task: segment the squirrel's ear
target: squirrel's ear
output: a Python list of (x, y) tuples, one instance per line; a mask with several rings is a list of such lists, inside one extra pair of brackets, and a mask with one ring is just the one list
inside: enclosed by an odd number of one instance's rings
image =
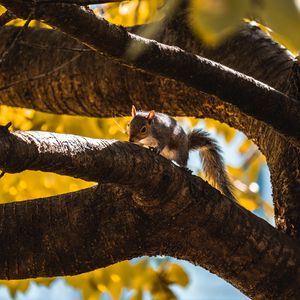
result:
[(132, 117), (135, 117), (136, 115), (136, 109), (134, 105), (132, 105), (131, 113)]
[(154, 119), (155, 115), (155, 111), (153, 110), (151, 111), (150, 111), (147, 117), (147, 120), (150, 122)]

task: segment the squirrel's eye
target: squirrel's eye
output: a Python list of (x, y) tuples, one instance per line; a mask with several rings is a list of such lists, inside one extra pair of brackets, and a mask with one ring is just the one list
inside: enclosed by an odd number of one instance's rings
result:
[(144, 127), (146, 126), (142, 127), (140, 131), (143, 133), (147, 132), (146, 131), (146, 127)]

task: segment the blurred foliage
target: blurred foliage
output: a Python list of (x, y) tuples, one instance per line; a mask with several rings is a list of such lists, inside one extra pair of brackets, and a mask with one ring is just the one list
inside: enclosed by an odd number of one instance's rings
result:
[[(5, 25), (10, 26), (23, 26), (25, 24), (26, 20), (21, 19), (17, 18), (12, 20)], [(29, 24), (30, 27), (37, 27), (46, 28), (50, 28), (52, 27), (42, 22), (36, 20), (32, 20)], [(0, 15), (4, 13), (7, 10), (2, 6), (0, 4)]]
[[(212, 46), (218, 44), (230, 34), (234, 32), (244, 18), (258, 21), (266, 31), (271, 32), (268, 27), (274, 30), (273, 36), (288, 45), (295, 51), (300, 48), (300, 35), (296, 33), (299, 26), (299, 13), (300, 1), (284, 0), (190, 0), (190, 19), (192, 27), (202, 40)], [(119, 299), (123, 288), (133, 290), (132, 300), (143, 299), (144, 292), (149, 292), (154, 299), (176, 299), (169, 285), (175, 284), (185, 287), (188, 283), (188, 277), (184, 270), (177, 264), (162, 260), (157, 268), (152, 267), (148, 259), (143, 259), (135, 263), (124, 262), (102, 269), (72, 277), (65, 277), (65, 281), (70, 285), (80, 290), (84, 298), (89, 300), (98, 299), (100, 294), (108, 292), (114, 299)], [(0, 106), (0, 125), (13, 121), (13, 130), (42, 130), (69, 133), (98, 138), (113, 138), (123, 140), (128, 139), (123, 130), (129, 118), (103, 119), (50, 115), (26, 109), (19, 109)], [(0, 180), (0, 202), (20, 201), (35, 198), (45, 197), (56, 194), (74, 191), (94, 185), (78, 179), (47, 173), (26, 171), (20, 174), (7, 174)], [(240, 204), (250, 210), (255, 211), (259, 209), (270, 219), (273, 215), (273, 209), (269, 202), (261, 199), (259, 194), (260, 190), (258, 179), (261, 169), (266, 163), (264, 158), (252, 142), (243, 137), (236, 146), (240, 162), (239, 167), (233, 166), (227, 166), (236, 189), (236, 195)], [(133, 0), (120, 3), (111, 3), (93, 7), (96, 14), (103, 16), (111, 22), (125, 26), (130, 26), (158, 20), (169, 14), (179, 2), (175, 0), (166, 1), (162, 0)], [(240, 134), (229, 126), (206, 118), (202, 125), (209, 130), (224, 138), (224, 144), (234, 144)], [(31, 280), (13, 280), (0, 282), (8, 287), (13, 298), (17, 291), (24, 292), (28, 289)], [(199, 120), (192, 118), (179, 118), (181, 122), (191, 128), (199, 125)], [(45, 278), (33, 280), (39, 284), (48, 286), (55, 280)], [(8, 25), (22, 26), (25, 21), (18, 19), (11, 21)], [(42, 23), (33, 20), (29, 26), (50, 27)], [(0, 14), (4, 12), (4, 8), (0, 6)]]
[[(215, 46), (221, 42), (236, 31), (246, 18), (252, 21), (256, 21), (267, 28), (272, 37), (295, 53), (299, 53), (300, 45), (300, 36), (297, 29), (300, 24), (300, 0), (216, 0), (183, 0), (189, 2), (189, 19), (192, 27), (196, 34), (198, 34), (201, 40), (211, 46)], [(107, 4), (95, 9), (94, 11), (113, 23), (125, 26), (131, 26), (155, 21), (170, 15), (181, 0), (131, 0), (120, 3), (113, 3)], [(160, 30), (161, 28), (152, 28), (152, 30)]]
[[(251, 21), (256, 21), (268, 28), (273, 37), (288, 47), (295, 52), (299, 51), (300, 47), (300, 36), (297, 29), (300, 27), (300, 0), (195, 0), (186, 0), (189, 4), (190, 9), (189, 18), (191, 25), (195, 32), (206, 43), (211, 46), (215, 46), (222, 42), (225, 38), (234, 33), (245, 18)], [(173, 8), (181, 1), (177, 0), (131, 0), (120, 3), (113, 3), (107, 4), (95, 9), (95, 12), (106, 18), (111, 22), (125, 26), (131, 26), (137, 24), (141, 24), (152, 21), (158, 20), (171, 13)]]
[(270, 31), (274, 32), (274, 38), (278, 38), (280, 42), (291, 48), (295, 51), (300, 49), (300, 36), (297, 29), (300, 27), (300, 0), (242, 0), (191, 0), (190, 20), (192, 27), (202, 40), (209, 45), (215, 46), (235, 31), (242, 22), (244, 18), (255, 21), (271, 29)]
[(120, 24), (124, 26), (131, 26), (139, 24), (143, 24), (155, 20), (160, 19), (164, 16), (161, 14), (161, 10), (164, 6), (165, 2), (164, 0), (153, 0), (149, 1), (141, 0), (132, 0), (130, 1), (124, 1), (120, 3), (109, 3), (101, 6), (95, 9), (95, 13), (99, 14), (105, 18), (109, 21), (115, 24)]
[(250, 4), (249, 1), (231, 0), (192, 0), (191, 3), (192, 8), (190, 15), (190, 20), (195, 32), (199, 34), (203, 41), (210, 45), (214, 45), (221, 41), (234, 31), (241, 22), (241, 21), (249, 9)]
[[(133, 291), (130, 300), (143, 299), (144, 292), (149, 292), (153, 300), (167, 300), (176, 299), (176, 297), (170, 288), (170, 285), (175, 284), (184, 287), (188, 285), (189, 281), (188, 277), (182, 267), (177, 264), (167, 261), (162, 261), (158, 267), (153, 267), (150, 263), (150, 259), (144, 258), (135, 263), (131, 263), (127, 261), (115, 264), (109, 267), (86, 273), (74, 276), (69, 276), (63, 277), (67, 284), (80, 291), (84, 300), (98, 300), (102, 293), (107, 293), (111, 296), (112, 300), (118, 300), (121, 296), (124, 288)], [(15, 280), (5, 281), (1, 280), (0, 284), (5, 284), (9, 290), (11, 296), (15, 297), (18, 292), (25, 293), (30, 285), (30, 280)], [(33, 281), (40, 285), (49, 286), (56, 278), (38, 278)]]
[[(194, 30), (204, 42), (211, 46), (216, 46), (235, 31), (244, 20), (256, 21), (264, 26), (268, 28), (273, 37), (283, 44), (290, 48), (294, 52), (298, 53), (300, 48), (300, 36), (297, 29), (300, 27), (300, 0), (194, 0), (183, 0), (188, 2), (189, 8), (189, 18), (191, 26)], [(159, 20), (173, 13), (174, 9), (182, 0), (125, 0), (119, 3), (109, 3), (96, 6), (92, 6), (95, 13), (118, 25), (131, 26)], [(22, 26), (26, 21), (17, 18), (8, 23), (8, 25)], [(33, 20), (29, 26), (51, 27), (41, 22)], [(6, 10), (0, 6), (0, 14)], [(157, 31), (162, 28), (156, 28)]]
[(84, 299), (91, 300), (98, 299), (100, 294), (105, 292), (110, 294), (113, 300), (121, 299), (120, 298), (123, 288), (133, 289), (134, 293), (131, 299), (143, 299), (143, 292), (149, 292), (155, 300), (177, 299), (170, 288), (170, 285), (175, 284), (185, 287), (189, 282), (188, 278), (182, 267), (177, 264), (170, 262), (161, 262), (158, 268), (152, 267), (149, 259), (144, 258), (135, 263), (131, 263), (126, 261), (95, 271), (75, 276), (65, 278), (68, 284), (82, 291), (83, 297)]

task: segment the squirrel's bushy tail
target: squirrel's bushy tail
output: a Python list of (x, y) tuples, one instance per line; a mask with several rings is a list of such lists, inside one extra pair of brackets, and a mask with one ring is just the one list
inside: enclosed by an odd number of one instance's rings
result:
[(228, 197), (235, 200), (233, 193), (233, 186), (228, 176), (227, 172), (225, 168), (224, 161), (222, 156), (222, 152), (216, 141), (210, 137), (208, 133), (202, 130), (198, 130), (196, 129), (188, 134), (189, 146), (189, 150), (199, 150), (203, 166), (203, 170), (207, 178), (212, 180), (214, 185), (221, 189), (222, 192)]

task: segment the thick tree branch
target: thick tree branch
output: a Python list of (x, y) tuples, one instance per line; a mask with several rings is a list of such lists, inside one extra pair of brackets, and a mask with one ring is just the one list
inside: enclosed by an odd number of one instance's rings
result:
[[(34, 28), (28, 28), (27, 34), (24, 34), (22, 40), (26, 43), (45, 45), (46, 49), (42, 50), (22, 45), (13, 49), (2, 68), (0, 82), (25, 80), (24, 84), (16, 86), (0, 93), (2, 103), (20, 107), (28, 107), (44, 111), (51, 112), (95, 116), (128, 115), (129, 107), (133, 102), (138, 108), (162, 110), (172, 115), (186, 115), (202, 117), (211, 117), (225, 122), (242, 131), (255, 141), (267, 158), (272, 176), (273, 190), (276, 218), (276, 224), (284, 231), (295, 237), (300, 236), (300, 214), (294, 212), (299, 211), (298, 190), (293, 187), (298, 184), (300, 163), (298, 151), (267, 126), (241, 113), (233, 107), (177, 82), (160, 77), (146, 74), (117, 64), (105, 57), (92, 53), (83, 53), (76, 61), (57, 72), (54, 76), (45, 76), (37, 81), (29, 81), (25, 79), (46, 74), (70, 61), (74, 55), (71, 51), (62, 50), (58, 48), (75, 49), (82, 49), (75, 41), (56, 31)], [(1, 33), (3, 48), (17, 29), (13, 28), (2, 28)], [(26, 62), (30, 62), (30, 71)]]
[[(277, 130), (291, 139), (295, 144), (300, 145), (300, 104), (293, 100), (261, 83), (206, 59), (187, 53), (182, 50), (138, 37), (121, 28), (108, 23), (103, 19), (99, 19), (94, 15), (71, 5), (57, 5), (47, 6), (38, 9), (38, 16), (51, 25), (57, 27), (98, 51), (103, 51), (114, 57), (134, 66), (187, 83), (189, 85), (208, 93), (213, 94), (237, 106), (244, 112), (273, 126)], [(24, 4), (23, 1), (14, 1), (2, 0), (1, 3), (21, 17), (28, 8), (28, 3)], [(85, 31), (80, 30), (83, 26)], [(139, 55), (135, 54), (138, 49)], [(69, 17), (65, 18), (66, 13)], [(279, 116), (278, 111), (282, 112)]]
[[(63, 174), (121, 184), (123, 187), (110, 184), (87, 190), (47, 199), (1, 205), (0, 215), (0, 278), (17, 278), (74, 274), (105, 266), (118, 261), (142, 255), (150, 255), (165, 254), (195, 262), (224, 278), (254, 299), (296, 299), (299, 295), (300, 275), (299, 248), (293, 241), (261, 219), (242, 208), (201, 180), (178, 167), (162, 157), (138, 146), (127, 143), (86, 139), (81, 137), (37, 132), (17, 132), (2, 135), (0, 139), (1, 167), (12, 172), (18, 172), (14, 159), (21, 157), (28, 169), (54, 171)], [(130, 186), (129, 191), (123, 185)]]
[[(273, 193), (275, 205), (276, 223), (283, 230), (296, 237), (300, 235), (300, 220), (299, 209), (298, 193), (294, 186), (298, 184), (299, 152), (292, 147), (284, 140), (267, 127), (245, 115), (241, 115), (238, 111), (213, 99), (175, 82), (169, 82), (162, 78), (156, 78), (116, 65), (109, 61), (94, 55), (83, 57), (75, 68), (69, 68), (54, 78), (50, 78), (36, 84), (31, 83), (26, 86), (18, 87), (3, 94), (6, 103), (17, 106), (33, 107), (40, 110), (89, 115), (106, 116), (118, 114), (127, 114), (129, 104), (134, 103), (140, 103), (140, 107), (147, 109), (155, 108), (177, 115), (209, 116), (224, 121), (241, 130), (256, 142), (267, 158), (272, 175)], [(298, 89), (290, 89), (291, 84), (285, 80), (290, 77), (292, 82), (294, 66), (298, 66), (293, 56), (256, 27), (248, 24), (235, 36), (218, 49), (212, 51), (203, 47), (196, 38), (192, 36), (188, 27), (184, 22), (184, 18), (177, 18), (165, 30), (159, 38), (164, 42), (177, 45), (195, 53), (200, 53), (217, 60), (264, 81), (293, 96)], [(18, 61), (18, 55), (12, 53), (12, 65), (8, 65), (5, 69), (5, 77), (11, 79), (14, 72), (22, 77), (27, 71), (27, 67), (23, 61), (30, 61), (37, 65), (31, 69), (36, 70), (35, 74), (39, 74), (41, 67), (48, 71), (51, 66), (47, 67), (49, 54), (45, 52), (35, 53), (31, 50), (25, 60), (27, 49), (22, 48), (22, 59)], [(59, 34), (47, 31), (41, 31), (37, 29), (30, 32), (30, 40), (35, 37), (36, 42), (61, 46), (71, 47), (66, 37), (59, 38)], [(69, 59), (58, 51), (54, 57), (58, 60), (57, 65)], [(119, 82), (106, 89), (107, 82)], [(78, 46), (70, 41), (72, 47)], [(84, 84), (78, 85), (78, 80)], [(79, 104), (74, 105), (74, 99)]]
[(1, 54), (0, 60), (0, 64), (3, 64), (7, 56), (11, 50), (12, 49), (13, 49), (18, 40), (19, 39), (20, 39), (25, 30), (28, 28), (30, 22), (31, 22), (33, 14), (34, 14), (33, 7), (32, 10), (29, 14), (24, 25), (20, 28), (12, 40), (10, 44)]
[(76, 54), (78, 55), (74, 55), (70, 60), (65, 62), (59, 66), (52, 69), (46, 72), (32, 76), (33, 77), (28, 77), (15, 81), (11, 82), (8, 84), (1, 87), (0, 86), (0, 91), (3, 90), (5, 90), (25, 82), (30, 82), (41, 79), (45, 77), (48, 77), (56, 73), (67, 66), (80, 57), (80, 54)]
[[(295, 98), (300, 99), (300, 66), (296, 58), (282, 46), (274, 41), (257, 27), (247, 23), (243, 28), (231, 38), (227, 39), (224, 44), (215, 49), (206, 49), (199, 41), (199, 39), (192, 34), (189, 26), (186, 21), (186, 15), (182, 15), (173, 21), (162, 38), (164, 43), (177, 45), (196, 54), (200, 54), (229, 66), (264, 82)], [(271, 178), (273, 189), (273, 198), (275, 210), (275, 220), (277, 227), (295, 238), (300, 238), (300, 202), (298, 201), (300, 194), (298, 189), (294, 187), (299, 185), (300, 176), (299, 172), (300, 166), (300, 152), (274, 131), (264, 124), (254, 119), (238, 113), (236, 117), (231, 117), (239, 120), (237, 125), (235, 121), (231, 123), (234, 127), (239, 129), (246, 133), (248, 137), (253, 139), (265, 155), (271, 172)], [(228, 120), (224, 119), (223, 120), (228, 123)]]
[[(26, 81), (26, 77), (33, 77), (37, 74), (46, 74), (54, 68), (61, 66), (75, 55), (69, 51), (61, 51), (60, 48), (73, 49), (83, 49), (79, 44), (70, 38), (56, 31), (36, 28), (28, 28), (22, 39), (26, 43), (45, 45), (46, 49), (42, 50), (21, 45), (12, 50), (1, 71), (0, 82), (5, 83), (25, 79), (25, 83), (1, 92), (1, 102), (13, 106), (34, 108), (42, 111), (103, 117), (117, 115), (128, 115), (129, 107), (133, 102), (138, 108), (162, 110), (172, 115), (186, 115), (202, 117), (211, 117), (225, 122), (242, 131), (255, 141), (267, 158), (272, 175), (273, 191), (275, 204), (276, 222), (281, 229), (296, 237), (300, 235), (300, 214), (294, 212), (299, 211), (298, 190), (294, 188), (299, 179), (298, 169), (300, 169), (299, 152), (267, 126), (241, 113), (236, 109), (183, 84), (157, 76), (155, 77), (120, 65), (103, 56), (92, 53), (83, 53), (76, 61), (57, 72), (55, 76), (44, 77), (36, 82)], [(1, 29), (3, 48), (17, 29), (10, 27)], [(175, 43), (175, 33), (168, 30), (166, 36)], [(284, 53), (280, 56), (289, 63), (289, 57), (285, 57)], [(236, 52), (233, 42), (232, 52)], [(192, 46), (192, 50), (196, 52), (196, 47)], [(30, 62), (30, 71), (26, 62)], [(249, 38), (248, 44), (254, 42)], [(275, 49), (271, 53), (280, 51)]]
[[(160, 35), (146, 36), (170, 45), (174, 45), (193, 53), (221, 63), (235, 70), (252, 77), (267, 84), (272, 87), (294, 98), (300, 98), (299, 93), (299, 85), (297, 89), (292, 82), (300, 79), (299, 75), (293, 70), (298, 65), (297, 60), (294, 55), (281, 45), (273, 40), (270, 36), (261, 30), (255, 24), (249, 23), (244, 23), (236, 33), (224, 41), (224, 43), (215, 48), (206, 47), (197, 36), (194, 35), (188, 21), (187, 13), (177, 17), (169, 24), (165, 24), (165, 29)], [(138, 29), (132, 29), (138, 34), (142, 34), (150, 30), (146, 28), (152, 25), (142, 26)]]

